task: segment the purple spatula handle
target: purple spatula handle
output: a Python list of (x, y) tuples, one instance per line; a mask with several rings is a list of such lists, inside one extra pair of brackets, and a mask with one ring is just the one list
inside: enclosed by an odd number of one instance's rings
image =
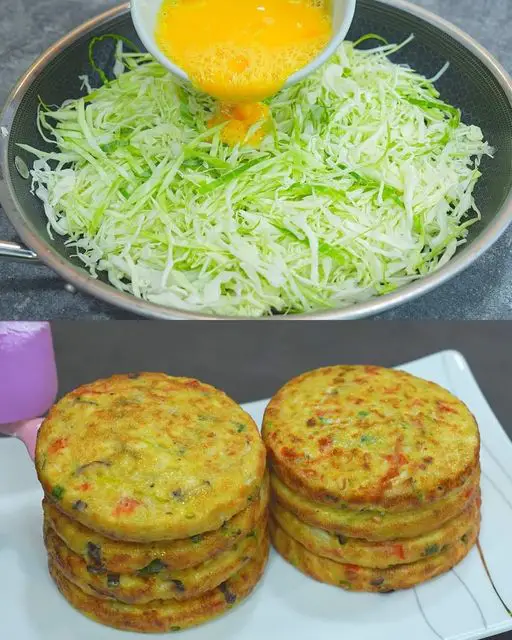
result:
[(53, 403), (57, 393), (57, 375), (50, 324), (43, 322), (0, 322), (0, 433), (4, 431), (3, 425), (31, 420), (46, 413)]
[(13, 436), (21, 440), (25, 444), (30, 456), (34, 461), (36, 440), (38, 431), (43, 421), (42, 417), (30, 420), (5, 425), (0, 425), (0, 431), (5, 434)]

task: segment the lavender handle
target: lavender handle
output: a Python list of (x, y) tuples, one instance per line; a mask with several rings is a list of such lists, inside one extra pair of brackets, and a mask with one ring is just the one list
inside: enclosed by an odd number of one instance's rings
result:
[(0, 434), (16, 437), (24, 443), (32, 460), (35, 458), (35, 450), (37, 435), (44, 418), (37, 418), (30, 420), (17, 422), (7, 425), (0, 425)]

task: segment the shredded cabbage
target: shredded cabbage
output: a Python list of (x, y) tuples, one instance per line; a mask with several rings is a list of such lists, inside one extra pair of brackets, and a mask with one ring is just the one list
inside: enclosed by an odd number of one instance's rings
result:
[[(192, 311), (235, 316), (261, 316), (273, 313), (293, 313), (350, 305), (385, 293), (432, 272), (450, 260), (480, 215), (472, 195), (483, 155), (493, 155), (479, 128), (462, 124), (458, 110), (442, 101), (432, 81), (388, 58), (407, 42), (364, 50), (347, 41), (329, 62), (301, 83), (284, 90), (270, 100), (274, 127), (258, 149), (247, 146), (226, 147), (220, 140), (221, 125), (209, 130), (207, 123), (216, 106), (213, 100), (190, 87), (180, 86), (166, 70), (146, 54), (127, 52), (120, 40), (116, 56), (115, 78), (80, 98), (53, 109), (41, 104), (38, 116), (39, 132), (56, 147), (51, 153), (20, 145), (37, 157), (31, 170), (33, 191), (44, 204), (49, 233), (63, 235), (94, 278), (105, 272), (113, 286), (155, 303)], [(88, 78), (80, 77), (84, 87), (89, 87)]]

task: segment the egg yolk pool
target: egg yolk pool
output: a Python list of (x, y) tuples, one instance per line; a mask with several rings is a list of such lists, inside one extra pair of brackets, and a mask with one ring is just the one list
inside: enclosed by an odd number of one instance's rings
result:
[[(164, 54), (187, 73), (193, 84), (200, 90), (220, 100), (222, 104), (210, 124), (228, 123), (223, 129), (222, 140), (230, 145), (242, 142), (257, 145), (265, 133), (265, 119), (269, 118), (268, 108), (254, 104), (274, 94), (282, 88), (289, 76), (307, 64), (320, 53), (331, 38), (332, 24), (327, 0), (164, 0), (158, 16), (156, 31), (157, 44)], [(263, 118), (261, 128), (253, 131), (259, 117)]]

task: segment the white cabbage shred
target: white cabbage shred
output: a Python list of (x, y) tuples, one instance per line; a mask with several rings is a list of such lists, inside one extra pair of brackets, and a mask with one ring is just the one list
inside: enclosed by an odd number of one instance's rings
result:
[[(57, 109), (39, 108), (38, 123), (42, 135), (56, 145), (53, 154), (22, 145), (38, 157), (31, 170), (33, 190), (44, 204), (49, 232), (67, 236), (67, 242), (95, 278), (104, 271), (114, 286), (155, 303), (187, 310), (234, 316), (258, 316), (346, 306), (385, 293), (432, 272), (451, 259), (479, 214), (472, 195), (482, 157), (493, 153), (478, 127), (462, 124), (459, 112), (442, 101), (432, 83), (406, 66), (394, 64), (387, 57), (402, 45), (362, 50), (347, 42), (327, 65), (301, 83), (282, 91), (270, 100), (274, 127), (258, 149), (247, 146), (228, 147), (220, 142), (220, 127), (208, 129), (207, 122), (215, 108), (214, 101), (190, 88), (180, 87), (169, 73), (146, 54), (124, 53), (118, 45), (115, 80)], [(90, 91), (86, 76), (82, 83)]]

